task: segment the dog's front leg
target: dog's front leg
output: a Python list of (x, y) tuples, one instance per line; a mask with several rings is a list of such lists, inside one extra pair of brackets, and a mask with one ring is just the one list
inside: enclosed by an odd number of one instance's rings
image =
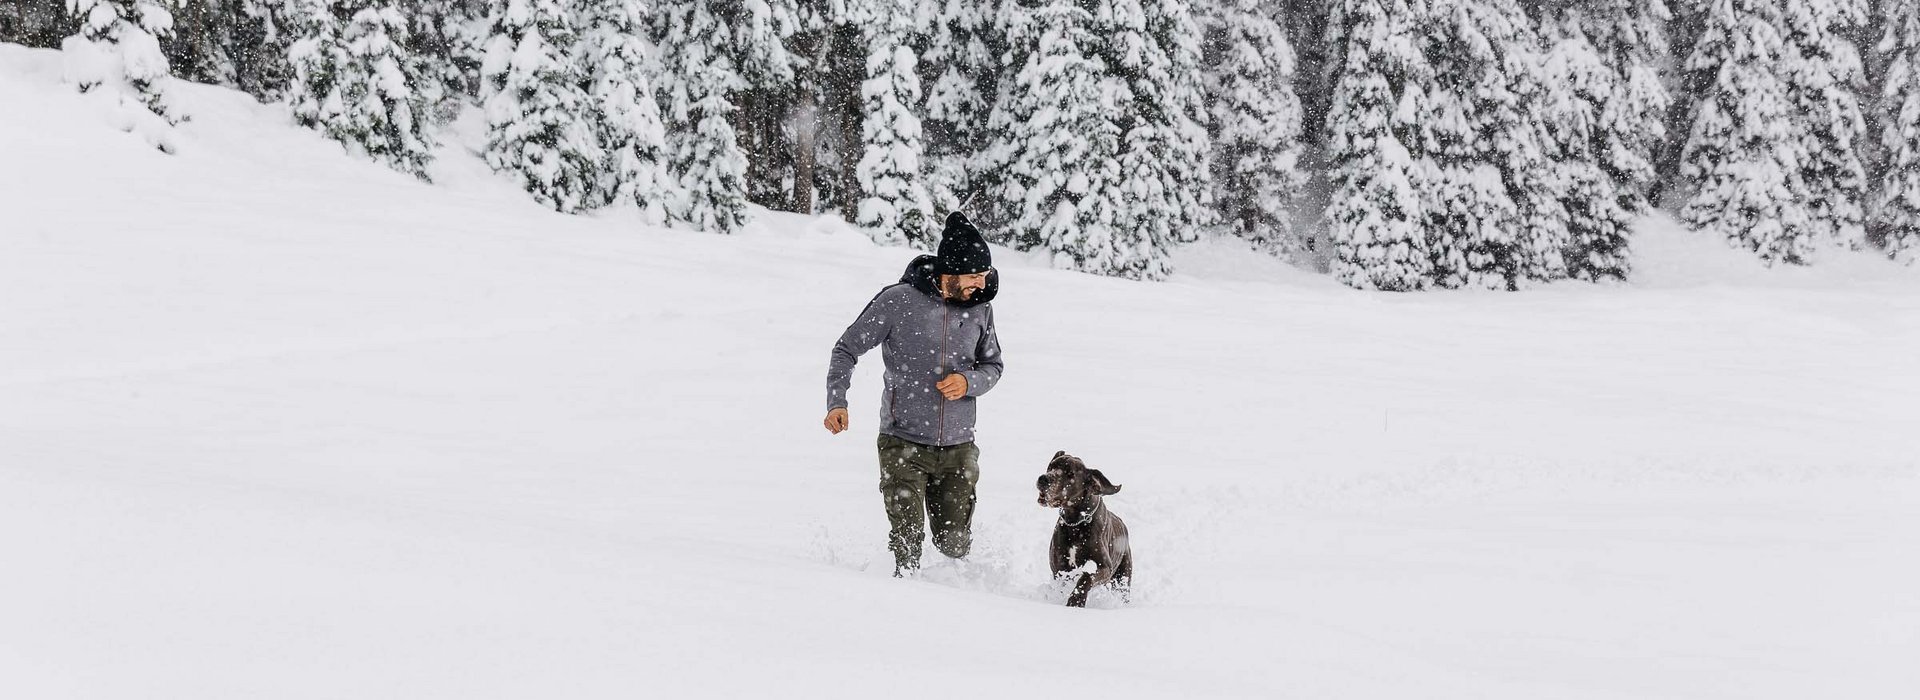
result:
[(1083, 573), (1077, 575), (1075, 584), (1066, 604), (1070, 607), (1085, 608), (1088, 595), (1093, 586), (1094, 573)]
[(1090, 590), (1113, 581), (1115, 568), (1102, 559), (1090, 559), (1074, 569), (1078, 572), (1074, 586), (1067, 603), (1071, 607), (1085, 607)]
[(1053, 575), (1058, 578), (1070, 573), (1074, 568), (1071, 561), (1072, 553), (1070, 540), (1064, 527), (1056, 527), (1052, 537), (1049, 556), (1049, 562)]
[(1117, 568), (1107, 563), (1111, 559), (1103, 560), (1092, 560), (1095, 569), (1090, 572), (1083, 573), (1077, 580), (1073, 595), (1069, 600), (1069, 605), (1076, 607), (1085, 607), (1086, 599), (1092, 589), (1108, 584), (1114, 580)]

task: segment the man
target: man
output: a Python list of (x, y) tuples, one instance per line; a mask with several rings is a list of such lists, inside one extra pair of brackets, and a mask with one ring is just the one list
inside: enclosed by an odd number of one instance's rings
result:
[(848, 429), (847, 394), (858, 357), (881, 345), (886, 369), (878, 443), (881, 470), (880, 489), (891, 526), (889, 544), (895, 559), (895, 577), (918, 569), (927, 525), (931, 525), (935, 547), (944, 555), (960, 559), (969, 552), (978, 470), (978, 450), (974, 443), (976, 399), (995, 386), (1003, 370), (990, 304), (997, 291), (997, 274), (991, 267), (990, 252), (978, 231), (958, 212), (948, 217), (937, 255), (921, 255), (909, 264), (900, 282), (882, 290), (835, 343), (828, 373), (828, 412), (823, 424), (834, 435)]

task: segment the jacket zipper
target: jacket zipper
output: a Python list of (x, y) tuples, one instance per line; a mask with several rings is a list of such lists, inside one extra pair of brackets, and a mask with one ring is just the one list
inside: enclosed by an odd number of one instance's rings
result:
[[(948, 358), (949, 326), (950, 321), (949, 314), (949, 308), (943, 300), (942, 305), (943, 312), (942, 347), (939, 365), (944, 366)], [(946, 397), (942, 394), (939, 405), (939, 417), (938, 442), (945, 443), (944, 430), (944, 408), (947, 401)], [(944, 380), (945, 376), (938, 379)]]

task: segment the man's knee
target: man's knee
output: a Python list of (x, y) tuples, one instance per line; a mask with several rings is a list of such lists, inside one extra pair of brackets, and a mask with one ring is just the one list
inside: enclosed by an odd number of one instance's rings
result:
[(923, 511), (923, 492), (919, 486), (911, 482), (883, 480), (879, 489), (882, 495), (885, 509), (891, 519), (900, 520), (912, 515), (916, 521)]
[(970, 550), (971, 536), (971, 522), (976, 501), (976, 497), (970, 484), (949, 484), (947, 488), (941, 490), (936, 499), (929, 502), (929, 523), (934, 531), (934, 543), (942, 553), (955, 558), (965, 557)]

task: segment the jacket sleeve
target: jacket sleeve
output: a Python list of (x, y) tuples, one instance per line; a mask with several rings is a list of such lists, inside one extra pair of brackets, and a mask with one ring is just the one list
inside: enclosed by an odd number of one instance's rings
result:
[(975, 369), (963, 373), (967, 381), (967, 396), (974, 397), (980, 396), (992, 389), (1000, 379), (1003, 369), (1002, 357), (991, 307), (987, 309), (985, 328), (976, 350)]
[(847, 395), (858, 358), (885, 340), (891, 327), (886, 310), (886, 291), (882, 291), (867, 306), (856, 320), (846, 329), (833, 347), (827, 378), (827, 402), (829, 410), (848, 407)]

